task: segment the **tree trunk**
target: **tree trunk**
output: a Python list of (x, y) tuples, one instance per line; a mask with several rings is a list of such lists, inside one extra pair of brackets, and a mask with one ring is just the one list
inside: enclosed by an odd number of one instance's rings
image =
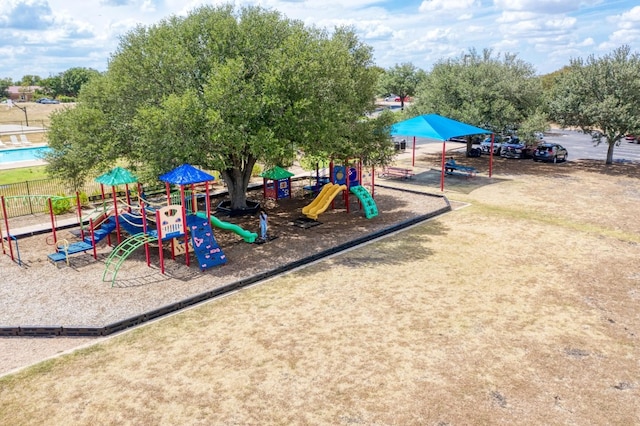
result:
[(608, 147), (606, 160), (606, 164), (613, 164), (613, 153), (615, 144), (615, 140), (614, 142), (609, 141), (608, 143)]
[(233, 210), (247, 209), (247, 199), (246, 192), (250, 180), (253, 167), (255, 164), (255, 159), (251, 159), (243, 164), (243, 167), (226, 169), (221, 172), (223, 178), (227, 186), (230, 199), (230, 208)]

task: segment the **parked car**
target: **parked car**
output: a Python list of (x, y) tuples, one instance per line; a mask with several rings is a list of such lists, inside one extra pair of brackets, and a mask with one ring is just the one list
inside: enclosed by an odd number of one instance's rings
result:
[(37, 103), (46, 104), (59, 104), (60, 102), (58, 100), (46, 98), (41, 98), (36, 101)]
[[(503, 143), (507, 143), (510, 141), (510, 137), (505, 137), (503, 140), (503, 137), (499, 135), (494, 135), (493, 152), (494, 155), (500, 155), (501, 149)], [(483, 154), (490, 154), (491, 148), (491, 135), (483, 140), (480, 144), (480, 148)]]
[[(397, 102), (401, 102), (402, 100), (403, 99), (399, 96), (395, 96), (394, 101)], [(404, 100), (406, 102), (411, 102), (411, 100), (410, 96), (406, 96)]]
[(531, 158), (535, 150), (533, 146), (522, 143), (517, 138), (513, 138), (512, 140), (507, 143), (502, 143), (501, 149), (500, 156), (506, 158)]
[(559, 161), (566, 161), (568, 156), (568, 151), (564, 147), (559, 144), (555, 143), (543, 143), (539, 144), (533, 154), (533, 161), (540, 161), (553, 162), (555, 163)]
[(640, 136), (630, 135), (626, 135), (625, 140), (631, 143), (640, 143)]

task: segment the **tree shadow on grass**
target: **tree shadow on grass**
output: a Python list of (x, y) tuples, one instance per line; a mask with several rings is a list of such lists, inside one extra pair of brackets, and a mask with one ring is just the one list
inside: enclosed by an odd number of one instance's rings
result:
[[(460, 175), (451, 175), (445, 174), (444, 189), (450, 190), (466, 194), (468, 194), (477, 189), (484, 186), (494, 184), (508, 180), (505, 178), (490, 177), (476, 175), (472, 177)], [(378, 184), (391, 186), (400, 183), (405, 187), (410, 188), (429, 188), (435, 191), (440, 191), (441, 177), (441, 170), (432, 168), (418, 173), (411, 179), (405, 179), (400, 181), (397, 179), (381, 179), (377, 181)]]
[[(448, 228), (441, 222), (436, 220), (421, 224), (410, 229), (375, 242), (364, 247), (335, 256), (328, 261), (331, 265), (355, 268), (381, 266), (400, 266), (418, 259), (426, 259), (434, 253), (428, 245), (432, 236), (447, 234)], [(297, 272), (303, 276), (317, 273), (317, 268), (307, 268)], [(323, 265), (322, 269), (327, 268)]]

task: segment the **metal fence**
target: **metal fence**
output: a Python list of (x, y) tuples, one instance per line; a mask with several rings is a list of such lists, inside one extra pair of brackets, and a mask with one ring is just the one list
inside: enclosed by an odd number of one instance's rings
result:
[[(48, 198), (55, 196), (75, 196), (75, 191), (70, 188), (60, 179), (43, 179), (3, 185), (0, 186), (0, 196), (5, 196), (5, 203), (6, 213), (8, 218), (31, 215), (48, 211)], [(88, 182), (79, 191), (89, 195), (100, 193), (100, 185), (94, 182)], [(0, 210), (0, 216), (5, 214)]]
[(6, 135), (20, 133), (37, 133), (46, 131), (48, 128), (48, 121), (37, 119), (33, 120), (28, 120), (28, 122), (25, 120), (8, 120), (0, 121), (0, 135)]

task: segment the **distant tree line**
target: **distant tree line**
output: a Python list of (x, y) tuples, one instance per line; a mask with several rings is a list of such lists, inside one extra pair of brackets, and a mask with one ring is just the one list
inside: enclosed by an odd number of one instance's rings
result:
[(41, 88), (36, 92), (37, 97), (45, 97), (57, 98), (64, 97), (73, 99), (77, 98), (83, 85), (90, 81), (93, 78), (100, 75), (98, 71), (90, 68), (74, 67), (58, 74), (47, 78), (43, 78), (37, 75), (24, 75), (20, 81), (14, 81), (10, 78), (0, 78), (0, 94), (4, 97), (8, 97), (7, 89), (11, 86), (38, 86)]
[[(613, 149), (629, 134), (640, 135), (640, 56), (625, 45), (604, 56), (572, 59), (570, 65), (549, 74), (537, 76), (532, 65), (520, 59), (514, 54), (495, 54), (489, 49), (479, 52), (473, 49), (455, 58), (443, 59), (437, 62), (429, 73), (408, 64), (401, 64), (382, 71), (378, 83), (378, 96), (383, 97), (392, 93), (400, 97), (402, 101), (409, 96), (414, 98), (410, 106), (397, 115), (397, 121), (427, 113), (436, 113), (501, 134), (517, 134), (524, 142), (533, 143), (537, 132), (545, 132), (552, 122), (564, 127), (575, 127), (593, 136), (593, 143), (608, 143), (607, 164), (613, 163)], [(468, 150), (472, 146), (469, 139)]]

